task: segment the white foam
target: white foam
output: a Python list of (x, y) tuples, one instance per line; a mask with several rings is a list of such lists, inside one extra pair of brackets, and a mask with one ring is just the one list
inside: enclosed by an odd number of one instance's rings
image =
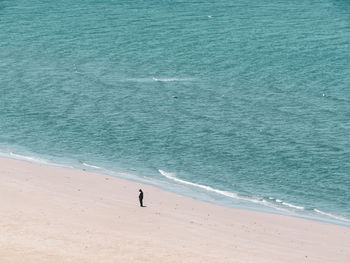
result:
[(174, 77), (164, 78), (166, 77), (160, 78), (153, 77), (151, 78), (128, 78), (119, 80), (117, 81), (124, 82), (139, 82), (143, 83), (156, 82), (176, 82), (191, 81), (194, 79), (192, 78), (172, 78)]
[(204, 189), (209, 191), (218, 193), (232, 198), (238, 198), (237, 194), (225, 191), (218, 190), (213, 188), (212, 187), (194, 183), (180, 179), (176, 178), (176, 177), (174, 174), (168, 173), (160, 169), (159, 168), (159, 172), (164, 176), (167, 178), (180, 183), (189, 185)]
[(283, 201), (279, 199), (274, 200), (278, 203), (282, 203)]
[(164, 176), (169, 179), (183, 184), (189, 185), (203, 189), (208, 190), (206, 191), (214, 192), (221, 195), (235, 199), (240, 200), (242, 200), (262, 205), (279, 210), (283, 211), (287, 211), (286, 210), (275, 206), (269, 202), (263, 199), (256, 199), (243, 197), (239, 196), (235, 193), (230, 192), (216, 189), (209, 186), (194, 183), (177, 178), (174, 174), (166, 172), (160, 169), (158, 171)]
[(172, 78), (157, 78), (153, 77), (153, 81), (162, 82), (167, 82), (180, 81), (184, 81), (187, 79)]
[(115, 171), (110, 170), (105, 168), (94, 165), (93, 165), (83, 162), (82, 164), (87, 167), (103, 171), (105, 173), (112, 174), (117, 175), (115, 174), (122, 175), (129, 175), (129, 174), (121, 172)]
[(10, 152), (10, 156), (14, 158), (19, 160), (23, 160), (35, 163), (44, 164), (48, 164), (52, 165), (52, 163), (51, 163), (47, 160), (40, 158), (28, 156), (17, 154), (16, 154), (12, 152)]
[(301, 206), (294, 205), (286, 202), (282, 202), (282, 205), (288, 206), (288, 207), (300, 210), (305, 210), (305, 208)]
[(91, 168), (105, 170), (104, 168), (98, 166), (92, 165), (85, 163), (83, 163), (83, 165)]
[(318, 213), (329, 217), (335, 219), (347, 222), (350, 222), (350, 220), (343, 217), (338, 216), (328, 213), (321, 211), (317, 209), (313, 209), (314, 211)]

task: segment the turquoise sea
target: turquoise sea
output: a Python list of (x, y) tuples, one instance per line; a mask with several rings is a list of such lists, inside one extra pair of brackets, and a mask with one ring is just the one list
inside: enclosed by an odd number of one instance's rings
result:
[(67, 0), (55, 1), (33, 0), (0, 0), (0, 151), (2, 156), (49, 164), (89, 170), (156, 185), (164, 189), (221, 205), (305, 217), (350, 226), (350, 2), (346, 0), (250, 0), (182, 1), (171, 0), (130, 1), (120, 0)]

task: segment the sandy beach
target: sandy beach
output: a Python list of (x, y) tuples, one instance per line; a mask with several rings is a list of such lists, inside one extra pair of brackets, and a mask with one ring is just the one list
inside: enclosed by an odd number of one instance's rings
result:
[[(350, 262), (350, 228), (285, 216), (221, 207), (164, 191), (152, 186), (89, 172), (41, 165), (0, 157), (0, 194), (1, 198), (0, 215), (0, 263), (77, 262), (105, 263), (112, 262), (241, 262), (337, 262)], [(138, 205), (138, 188), (143, 188), (145, 196), (143, 209)]]

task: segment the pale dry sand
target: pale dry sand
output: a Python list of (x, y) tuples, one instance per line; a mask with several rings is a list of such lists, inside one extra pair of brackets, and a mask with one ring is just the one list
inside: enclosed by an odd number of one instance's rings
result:
[[(228, 208), (213, 205), (170, 193), (151, 186), (88, 172), (38, 165), (22, 161), (0, 158), (0, 263), (78, 262), (104, 263), (113, 262), (154, 262), (158, 263), (175, 262), (246, 262), (327, 262), (346, 263), (350, 262), (350, 228), (289, 217)], [(138, 207), (138, 188), (144, 189), (146, 208)]]

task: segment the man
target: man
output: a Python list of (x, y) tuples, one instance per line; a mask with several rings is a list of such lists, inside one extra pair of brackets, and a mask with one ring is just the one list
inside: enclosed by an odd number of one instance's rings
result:
[(144, 207), (143, 204), (143, 192), (140, 188), (139, 190), (140, 194), (139, 193), (139, 198), (140, 206), (143, 207)]

